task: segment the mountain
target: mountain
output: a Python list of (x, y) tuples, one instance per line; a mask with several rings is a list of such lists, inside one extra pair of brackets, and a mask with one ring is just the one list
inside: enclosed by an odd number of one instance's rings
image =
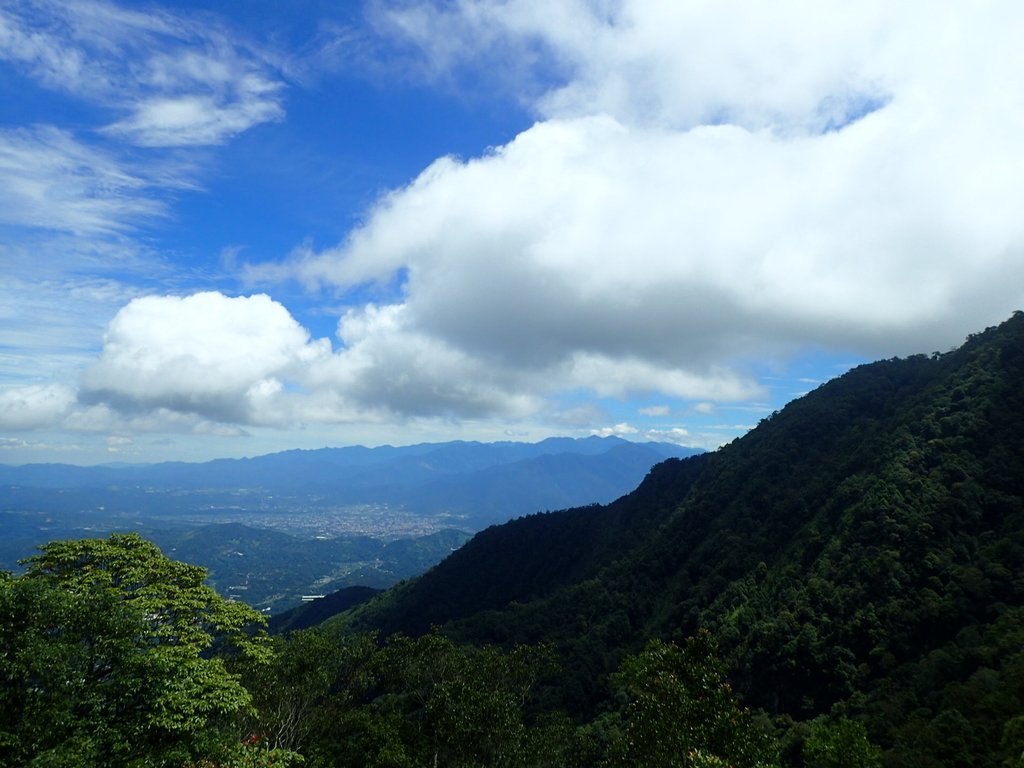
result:
[(550, 693), (553, 703), (585, 719), (609, 707), (607, 674), (652, 637), (681, 640), (705, 626), (717, 636), (737, 692), (785, 726), (829, 713), (859, 720), (884, 749), (886, 766), (997, 766), (1018, 755), (1024, 726), (1024, 385), (1024, 314), (1019, 312), (1002, 325), (972, 336), (952, 353), (887, 360), (859, 367), (792, 403), (745, 436), (713, 453), (656, 465), (635, 491), (607, 505), (534, 515), (487, 529), (421, 577), (398, 586), (333, 622), (340, 627), (420, 634), (437, 624), (453, 638), (475, 643), (553, 642), (562, 662), (562, 677)]
[[(502, 522), (519, 515), (544, 510), (563, 509), (583, 504), (612, 500), (631, 490), (654, 464), (664, 459), (666, 450), (678, 450), (671, 447), (615, 441), (608, 450), (598, 453), (563, 452), (535, 456), (504, 464), (436, 477), (420, 485), (394, 491), (391, 498), (397, 503), (429, 513), (452, 512), (468, 514), (476, 527)], [(684, 450), (686, 456), (695, 451)], [(608, 445), (594, 442), (590, 445)]]
[(462, 441), (368, 448), (363, 446), (287, 451), (244, 459), (218, 459), (202, 463), (168, 462), (153, 464), (123, 464), (86, 467), (62, 464), (0, 465), (0, 484), (57, 489), (90, 488), (113, 486), (139, 486), (154, 489), (231, 489), (248, 487), (281, 492), (312, 491), (345, 491), (352, 487), (365, 488), (400, 485), (412, 485), (442, 477), (463, 474), (550, 456), (574, 455), (594, 457), (624, 446), (638, 448), (659, 459), (692, 455), (700, 451), (666, 443), (631, 443), (616, 437), (550, 438), (537, 443), (503, 442), (487, 443)]
[(210, 583), (227, 595), (263, 609), (282, 610), (298, 604), (302, 595), (359, 585), (380, 588), (418, 574), (460, 545), (471, 531), (527, 513), (613, 499), (631, 490), (654, 464), (668, 456), (694, 454), (694, 450), (658, 443), (634, 444), (616, 438), (554, 438), (537, 443), (487, 443), (459, 442), (378, 448), (354, 447), (286, 452), (248, 459), (132, 466), (79, 467), (64, 465), (0, 466), (0, 569), (11, 568), (46, 541), (101, 536), (114, 531), (134, 531), (146, 535), (175, 557), (210, 569)]
[[(665, 443), (630, 443), (620, 439), (591, 437), (584, 439), (553, 438), (537, 443), (500, 442), (496, 443), (456, 442), (396, 447), (365, 448), (361, 446), (290, 451), (247, 459), (223, 459), (196, 464), (176, 462), (149, 465), (84, 467), (50, 464), (0, 467), (0, 509), (34, 509), (57, 513), (103, 508), (125, 512), (141, 508), (155, 512), (179, 514), (194, 509), (275, 504), (274, 498), (284, 496), (291, 500), (283, 506), (294, 508), (298, 498), (304, 506), (397, 505), (419, 515), (445, 514), (460, 519), (463, 527), (474, 530), (530, 512), (612, 500), (632, 489), (652, 465), (668, 457), (693, 455), (699, 451)], [(240, 501), (232, 496), (245, 490), (251, 497)]]

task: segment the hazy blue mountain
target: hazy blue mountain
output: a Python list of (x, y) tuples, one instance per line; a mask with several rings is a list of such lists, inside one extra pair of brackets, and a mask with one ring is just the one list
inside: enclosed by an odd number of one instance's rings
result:
[[(669, 444), (654, 443), (634, 444), (614, 437), (581, 439), (555, 438), (536, 443), (499, 442), (495, 443), (461, 442), (368, 448), (362, 446), (289, 451), (246, 459), (223, 459), (202, 463), (172, 462), (148, 465), (83, 467), (55, 464), (0, 466), (0, 509), (44, 510), (62, 514), (102, 508), (125, 513), (143, 508), (161, 514), (186, 512), (189, 507), (236, 507), (253, 501), (224, 496), (241, 490), (296, 497), (317, 497), (317, 505), (397, 504), (416, 514), (448, 513), (460, 519), (462, 527), (476, 529), (534, 511), (610, 501), (634, 488), (652, 466), (665, 458), (691, 456), (699, 451)], [(201, 491), (201, 498), (181, 494)]]
[(652, 447), (622, 441), (606, 451), (594, 454), (564, 453), (541, 455), (502, 465), (487, 467), (476, 471), (433, 478), (424, 483), (407, 489), (395, 497), (398, 502), (409, 506), (417, 505), (426, 512), (436, 513), (448, 510), (470, 514), (477, 529), (489, 524), (503, 522), (524, 513), (566, 508), (611, 501), (632, 489), (662, 459)]
[(598, 456), (622, 445), (640, 447), (659, 459), (690, 456), (700, 451), (666, 443), (631, 443), (615, 437), (551, 438), (537, 443), (505, 442), (486, 443), (459, 441), (369, 448), (362, 446), (287, 451), (250, 458), (220, 459), (202, 463), (166, 462), (157, 464), (81, 466), (57, 464), (0, 465), (0, 485), (20, 485), (41, 488), (76, 488), (122, 486), (142, 486), (159, 489), (229, 489), (247, 487), (281, 491), (340, 489), (399, 484), (409, 485), (446, 475), (472, 472), (547, 456), (573, 455)]
[(669, 456), (689, 455), (696, 451), (665, 444), (634, 444), (616, 438), (554, 439), (532, 444), (459, 442), (378, 448), (355, 447), (296, 450), (247, 459), (225, 459), (208, 462), (85, 467), (51, 464), (0, 467), (0, 568), (10, 569), (49, 540), (104, 536), (114, 531), (136, 531), (154, 540), (172, 557), (207, 567), (214, 587), (253, 605), (277, 610), (296, 604), (302, 593), (323, 593), (353, 585), (381, 588), (423, 571), (461, 544), (470, 532), (532, 512), (610, 501), (633, 489), (654, 465)]

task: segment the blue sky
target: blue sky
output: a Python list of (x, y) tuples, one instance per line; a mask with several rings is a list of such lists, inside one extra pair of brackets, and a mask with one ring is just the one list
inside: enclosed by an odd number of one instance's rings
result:
[(289, 1), (141, 3), (0, 0), (0, 463), (195, 460), (333, 445), (610, 434), (712, 448), (729, 441), (787, 402), (861, 361), (948, 348), (1024, 306), (1024, 92), (1023, 11), (1017, 3), (715, 3), (621, 0)]

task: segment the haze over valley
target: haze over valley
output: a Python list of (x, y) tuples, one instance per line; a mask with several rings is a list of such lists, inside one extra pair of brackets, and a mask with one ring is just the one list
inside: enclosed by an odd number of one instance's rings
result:
[(348, 586), (385, 587), (426, 570), (483, 527), (526, 514), (612, 500), (634, 488), (654, 464), (669, 457), (691, 455), (697, 451), (670, 444), (634, 444), (614, 437), (581, 439), (551, 439), (534, 444), (507, 442), (490, 444), (458, 442), (397, 447), (324, 449), (200, 463), (80, 467), (65, 465), (0, 466), (0, 524), (6, 534), (0, 542), (0, 568), (15, 568), (18, 560), (34, 553), (36, 547), (53, 539), (105, 536), (114, 531), (137, 531), (161, 545), (168, 554), (211, 569), (210, 583), (225, 594), (260, 608), (278, 610), (296, 605), (303, 595), (319, 594)]

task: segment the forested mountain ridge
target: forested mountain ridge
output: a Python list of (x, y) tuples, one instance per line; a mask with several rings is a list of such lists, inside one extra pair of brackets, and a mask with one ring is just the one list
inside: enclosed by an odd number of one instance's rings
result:
[(374, 600), (347, 619), (349, 626), (418, 633), (437, 623), (452, 637), (471, 642), (554, 642), (566, 669), (554, 698), (574, 713), (590, 715), (606, 706), (604, 676), (652, 637), (682, 639), (707, 626), (717, 636), (734, 684), (747, 702), (789, 722), (833, 711), (863, 721), (893, 766), (997, 765), (1019, 747), (1024, 701), (1024, 317), (1018, 312), (1004, 324), (973, 336), (951, 353), (888, 360), (859, 367), (793, 403), (717, 453), (659, 464), (635, 492), (611, 505), (533, 516), (485, 531), (425, 575)]

